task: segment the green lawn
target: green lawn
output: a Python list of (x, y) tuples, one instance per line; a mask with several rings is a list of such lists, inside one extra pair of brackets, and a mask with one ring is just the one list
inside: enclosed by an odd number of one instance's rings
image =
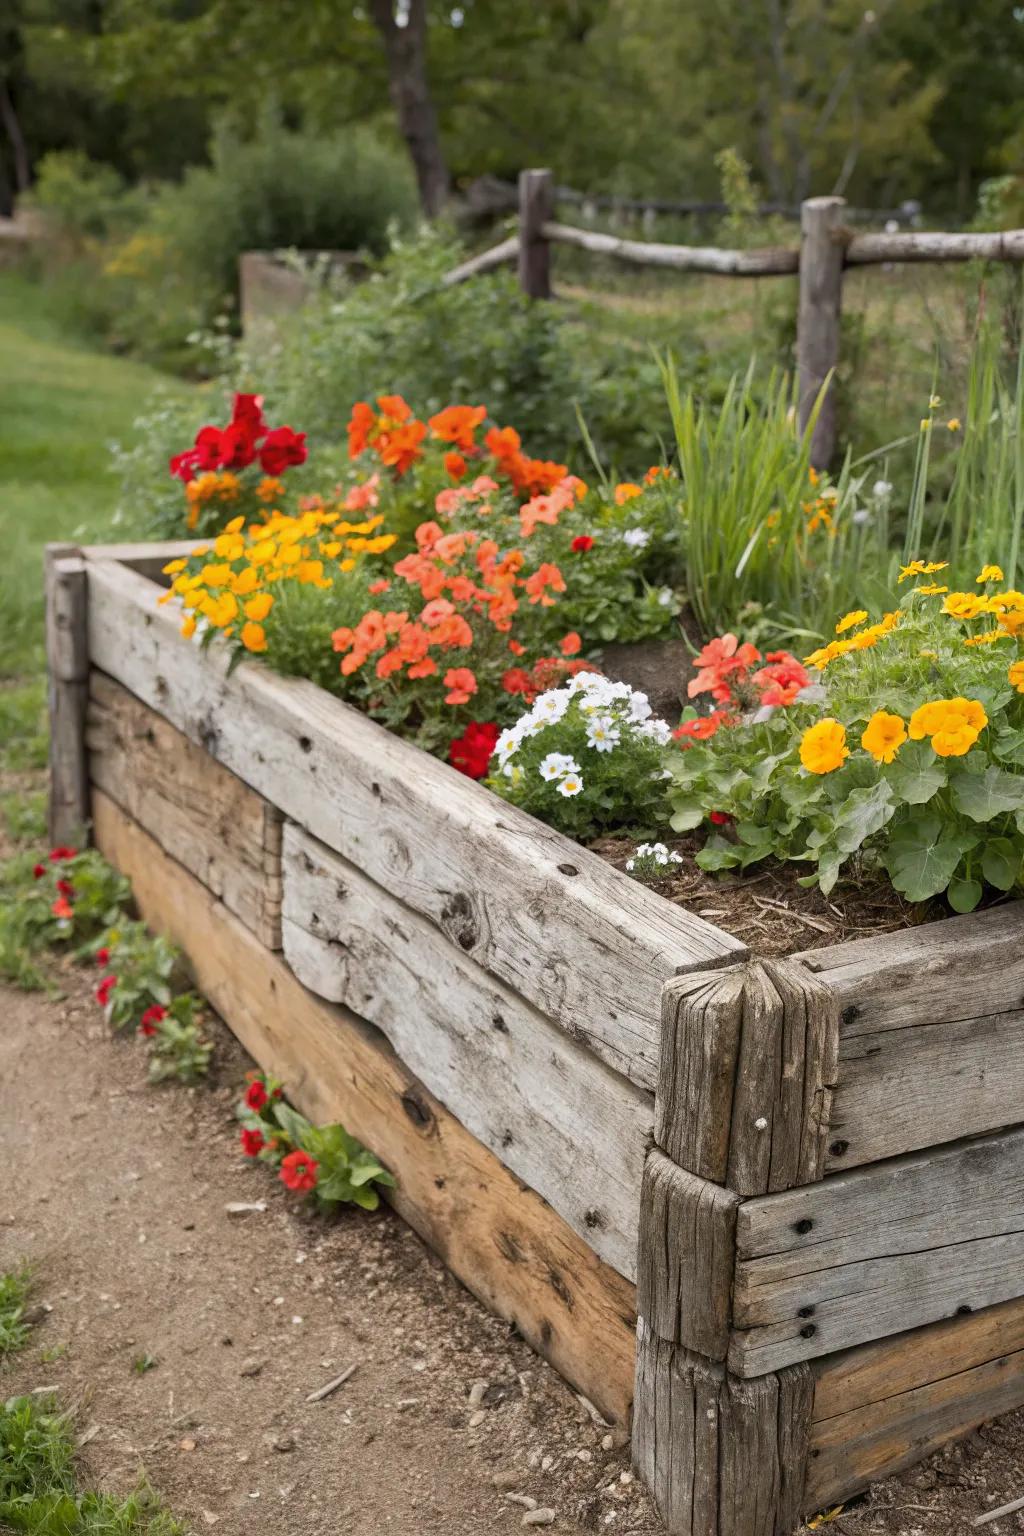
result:
[[(97, 538), (109, 529), (117, 497), (117, 483), (109, 468), (109, 443), (130, 440), (133, 420), (161, 375), (145, 366), (98, 352), (63, 334), (48, 312), (45, 290), (17, 272), (0, 271), (0, 549), (0, 678), (36, 673), (41, 667), (42, 602), (41, 571), (42, 547), (48, 540)], [(163, 379), (184, 392), (188, 386)], [(131, 533), (120, 527), (119, 538)]]

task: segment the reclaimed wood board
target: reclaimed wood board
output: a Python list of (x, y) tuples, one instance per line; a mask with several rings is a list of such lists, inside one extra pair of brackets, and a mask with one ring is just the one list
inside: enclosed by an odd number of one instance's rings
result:
[(71, 545), (51, 544), (46, 547), (44, 570), (46, 601), (45, 637), (46, 641), (49, 730), (48, 757), (49, 779), (48, 829), (50, 844), (79, 844), (88, 824), (88, 781), (84, 739), (88, 668), (87, 583), (85, 563)]
[(284, 828), (284, 956), (301, 982), (320, 997), (349, 1007), (381, 1029), (404, 1062), (476, 1137), (550, 1203), (604, 1260), (630, 1279), (635, 1278), (642, 1172), (654, 1119), (654, 1098), (611, 1069), (508, 986), (484, 970), (431, 923), (291, 821)]
[(184, 949), (199, 986), (260, 1066), (284, 1080), (290, 1097), (305, 1114), (319, 1122), (338, 1120), (374, 1150), (399, 1179), (393, 1205), (456, 1274), (493, 1312), (512, 1321), (528, 1341), (609, 1417), (626, 1422), (632, 1397), (635, 1353), (635, 1292), (633, 1286), (602, 1261), (539, 1196), (517, 1178), (434, 1098), (394, 1053), (381, 1033), (347, 1010), (326, 1003), (302, 987), (282, 958), (265, 948), (227, 908), (99, 790), (93, 795), (96, 845), (129, 879), (144, 919)]
[(839, 1174), (814, 1185), (744, 1202), (737, 1211), (737, 1257), (729, 1364), (739, 1375), (750, 1376), (1009, 1299), (1024, 1292), (1024, 1128), (1018, 1128)]
[(227, 677), (224, 650), (215, 643), (207, 652), (180, 638), (177, 615), (156, 605), (156, 586), (124, 566), (97, 558), (87, 561), (90, 599), (89, 642), (92, 661), (160, 713), (283, 812), (432, 922), (491, 973), (510, 985), (619, 1072), (646, 1089), (655, 1088), (660, 1047), (660, 993), (669, 975), (743, 958), (745, 946), (615, 870), (592, 854), (307, 682), (279, 677), (257, 662), (245, 662)]
[(92, 671), (86, 736), (91, 780), (189, 870), (270, 948), (281, 948), (281, 852), (283, 819), (277, 810), (152, 709), (102, 673)]
[(965, 1317), (958, 1317), (846, 1351), (812, 1364), (815, 1380), (805, 1506), (808, 1511), (843, 1500), (872, 1482), (914, 1464), (946, 1441), (961, 1436), (983, 1422), (1024, 1404), (1024, 1299), (1015, 1299)]

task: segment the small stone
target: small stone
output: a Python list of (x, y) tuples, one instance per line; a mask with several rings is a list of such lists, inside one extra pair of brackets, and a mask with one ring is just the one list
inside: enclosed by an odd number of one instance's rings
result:
[(479, 1409), (471, 1414), (468, 1421), (468, 1428), (472, 1429), (476, 1428), (484, 1422), (486, 1418), (486, 1411)]
[(516, 1493), (509, 1493), (506, 1496), (508, 1502), (522, 1507), (527, 1510), (535, 1510), (538, 1506), (538, 1501), (528, 1495)]
[(612, 1450), (614, 1446), (613, 1436), (610, 1433), (603, 1436), (601, 1442), (601, 1448), (606, 1451)]
[(488, 1381), (484, 1379), (477, 1379), (472, 1385), (469, 1394), (469, 1404), (471, 1408), (478, 1408), (482, 1402), (489, 1385)]
[(296, 1440), (295, 1435), (289, 1431), (283, 1433), (274, 1439), (272, 1443), (273, 1449), (280, 1453), (287, 1453), (295, 1450), (296, 1446)]
[(620, 1473), (620, 1483), (624, 1485), (628, 1485), (632, 1483), (634, 1479), (634, 1475), (632, 1471), (627, 1469)]
[(550, 1455), (545, 1455), (542, 1459), (540, 1465), (542, 1471), (548, 1471), (554, 1466), (554, 1458)]
[(180, 1441), (179, 1448), (185, 1452), (191, 1452), (195, 1450), (197, 1442), (193, 1439), (189, 1438), (185, 1438)]
[(576, 1453), (576, 1457), (580, 1462), (589, 1463), (592, 1459), (592, 1454), (589, 1449), (581, 1448)]
[(523, 1515), (521, 1523), (525, 1526), (540, 1526), (552, 1524), (556, 1518), (556, 1511), (549, 1507), (539, 1507)]
[(260, 1375), (262, 1368), (262, 1362), (256, 1358), (251, 1358), (244, 1361), (240, 1370), (241, 1377), (256, 1377)]
[(509, 1468), (499, 1470), (492, 1475), (491, 1482), (496, 1489), (514, 1489), (523, 1479), (522, 1474), (516, 1469)]

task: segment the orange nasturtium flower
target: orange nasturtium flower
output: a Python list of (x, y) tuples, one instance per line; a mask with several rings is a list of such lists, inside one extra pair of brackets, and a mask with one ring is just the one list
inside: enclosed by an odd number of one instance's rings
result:
[(799, 751), (801, 763), (807, 771), (816, 774), (826, 774), (840, 767), (849, 754), (845, 729), (842, 724), (833, 718), (825, 718), (807, 730), (802, 737)]
[(893, 762), (900, 748), (907, 741), (907, 731), (901, 716), (879, 710), (872, 715), (861, 737), (861, 746), (880, 764)]
[(1019, 660), (1011, 665), (1008, 670), (1008, 680), (1018, 692), (1024, 693), (1024, 660)]

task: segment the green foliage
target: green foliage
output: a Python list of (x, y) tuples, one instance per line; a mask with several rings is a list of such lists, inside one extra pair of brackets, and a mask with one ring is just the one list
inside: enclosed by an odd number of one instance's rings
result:
[(179, 962), (179, 952), (162, 935), (152, 935), (144, 923), (120, 918), (113, 927), (107, 928), (85, 952), (101, 948), (108, 953), (104, 968), (116, 978), (105, 1005), (107, 1020), (115, 1031), (137, 1024), (145, 1010), (154, 1005), (168, 1009), (173, 997), (172, 977)]
[(87, 248), (91, 243), (128, 230), (139, 217), (145, 196), (128, 190), (125, 180), (114, 167), (106, 163), (92, 160), (80, 149), (50, 151), (39, 161), (29, 205), (44, 213), (51, 228), (74, 249)]
[(201, 1026), (202, 1002), (194, 994), (184, 993), (173, 997), (162, 1017), (154, 1022), (155, 1033), (149, 1037), (150, 1058), (148, 1072), (149, 1081), (155, 1084), (171, 1079), (187, 1085), (201, 1081), (208, 1073), (213, 1047), (203, 1034)]
[(130, 885), (94, 850), (58, 849), (39, 860), (31, 853), (19, 854), (0, 869), (0, 974), (22, 987), (35, 988), (46, 984), (34, 961), (47, 948), (94, 945), (130, 897)]
[(42, 792), (20, 794), (14, 793), (0, 797), (0, 808), (9, 836), (15, 844), (32, 843), (39, 844), (46, 836), (46, 795)]
[[(1018, 615), (1010, 598), (1008, 627), (995, 627), (1001, 598), (972, 600), (973, 618), (958, 620), (936, 608), (938, 598), (913, 591), (901, 602), (895, 623), (869, 631), (848, 627), (849, 638), (820, 653), (826, 698), (721, 727), (712, 738), (671, 756), (673, 828), (690, 830), (715, 810), (735, 819), (733, 835), (713, 834), (696, 860), (705, 869), (746, 868), (770, 855), (811, 865), (808, 881), (830, 892), (847, 861), (886, 870), (895, 889), (911, 902), (923, 902), (944, 894), (955, 911), (972, 910), (988, 888), (1001, 892), (1024, 889), (1024, 669), (1012, 631)], [(965, 639), (992, 633), (999, 638), (965, 646)]]
[[(380, 1203), (379, 1188), (396, 1188), (396, 1180), (363, 1145), (338, 1124), (315, 1126), (284, 1101), (282, 1083), (266, 1074), (255, 1073), (245, 1096), (235, 1112), (243, 1128), (243, 1145), (248, 1154), (281, 1171), (282, 1180), (289, 1185), (289, 1161), (297, 1153), (306, 1154), (314, 1163), (306, 1188), (318, 1209), (329, 1215), (337, 1212), (340, 1206), (351, 1203), (372, 1212)], [(245, 1145), (248, 1137), (254, 1137), (251, 1147)]]
[(582, 672), (565, 685), (542, 694), (529, 711), (498, 739), (496, 768), (488, 780), (489, 788), (570, 836), (585, 841), (602, 832), (624, 830), (649, 831), (667, 815), (661, 749), (670, 738), (667, 724), (653, 719), (645, 696), (593, 673)]
[(29, 1326), (24, 1320), (25, 1305), (31, 1288), (31, 1273), (26, 1266), (17, 1270), (0, 1273), (0, 1363), (23, 1346), (29, 1336)]
[(52, 1398), (36, 1394), (10, 1399), (0, 1407), (0, 1525), (27, 1536), (187, 1536), (185, 1527), (175, 1520), (145, 1483), (126, 1498), (79, 1490), (76, 1477), (74, 1429), (71, 1414), (58, 1412)]
[(46, 766), (48, 739), (45, 685), (42, 680), (0, 689), (0, 772), (17, 773), (41, 769)]
[(140, 1376), (147, 1374), (156, 1367), (158, 1363), (156, 1358), (149, 1353), (145, 1352), (133, 1358), (132, 1363), (132, 1368), (135, 1373)]

